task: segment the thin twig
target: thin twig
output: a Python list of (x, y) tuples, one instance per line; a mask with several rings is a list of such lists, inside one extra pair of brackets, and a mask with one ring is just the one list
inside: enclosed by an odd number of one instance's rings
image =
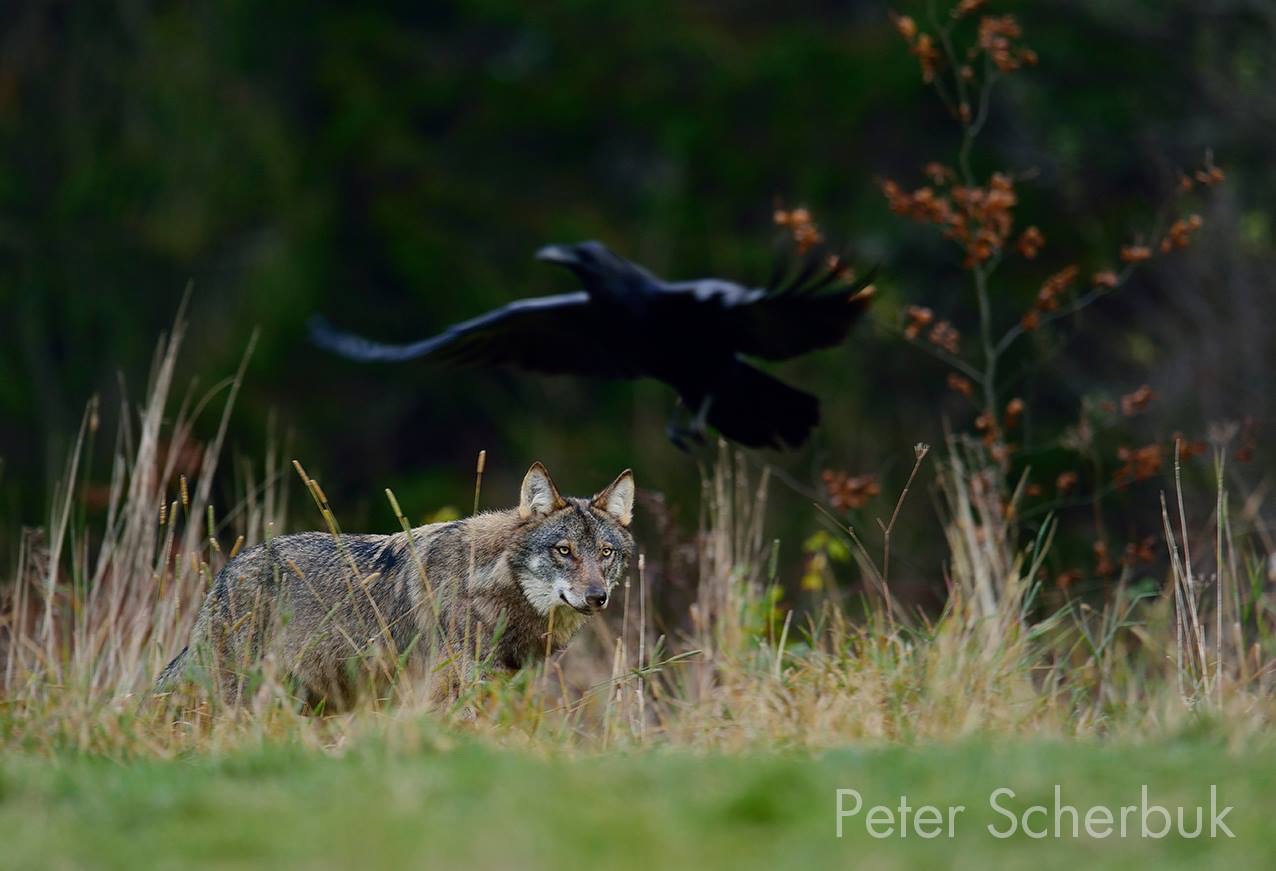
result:
[(888, 523), (883, 525), (879, 518), (878, 523), (883, 532), (883, 556), (882, 581), (884, 586), (888, 584), (891, 534), (900, 511), (922, 462), (929, 452), (929, 445), (919, 442), (915, 447), (915, 463), (903, 489), (900, 494)]
[[(1039, 318), (1036, 329), (1040, 329), (1051, 323), (1074, 315), (1100, 299), (1109, 295), (1122, 287), (1135, 269), (1135, 264), (1129, 264), (1118, 274), (1117, 281), (1112, 287), (1098, 285), (1085, 294), (1077, 298), (1069, 305), (1043, 315)], [(1027, 332), (1021, 321), (1010, 328), (996, 345), (998, 353), (1004, 352), (1019, 338)]]
[(959, 357), (933, 345), (905, 337), (912, 345), (930, 354), (951, 367), (961, 372), (973, 381), (982, 385), (984, 380), (984, 375), (972, 365)]

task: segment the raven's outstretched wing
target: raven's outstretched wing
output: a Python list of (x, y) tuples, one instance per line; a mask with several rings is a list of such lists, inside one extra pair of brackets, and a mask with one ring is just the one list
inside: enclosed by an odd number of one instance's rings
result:
[(354, 360), (391, 362), (422, 358), (453, 365), (476, 366), (507, 366), (550, 374), (573, 374), (620, 378), (641, 375), (626, 348), (609, 339), (608, 324), (600, 317), (587, 292), (573, 293), (521, 300), (453, 326), (434, 337), (403, 345), (383, 344), (337, 330), (317, 315), (309, 323), (311, 338), (320, 347)]
[(868, 307), (870, 295), (859, 293), (871, 282), (871, 275), (847, 284), (843, 278), (840, 262), (808, 260), (791, 280), (778, 279), (768, 288), (749, 288), (730, 282), (714, 279), (668, 284), (661, 303), (670, 316), (676, 316), (674, 310), (679, 308), (685, 317), (699, 322), (721, 342), (727, 344), (740, 354), (771, 360), (789, 359), (817, 349), (839, 345)]

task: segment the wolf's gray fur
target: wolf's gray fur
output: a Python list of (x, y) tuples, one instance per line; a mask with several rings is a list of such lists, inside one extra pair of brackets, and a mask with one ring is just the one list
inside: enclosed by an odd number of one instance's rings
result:
[(279, 537), (237, 555), (219, 572), (196, 619), (190, 643), (158, 676), (156, 691), (168, 691), (197, 669), (213, 675), (224, 700), (238, 703), (247, 677), (266, 655), (294, 680), (306, 701), (330, 710), (348, 707), (365, 688), (380, 692), (404, 672), (418, 678), (430, 671), (445, 676), (434, 688), (435, 698), (456, 693), (460, 671), (446, 665), (466, 661), (480, 643), (484, 660), (501, 669), (516, 669), (564, 646), (588, 616), (606, 605), (610, 592), (627, 570), (634, 544), (629, 529), (635, 485), (628, 469), (593, 499), (562, 498), (542, 464), (534, 464), (523, 479), (519, 507), (389, 535), (339, 535), (307, 533)]

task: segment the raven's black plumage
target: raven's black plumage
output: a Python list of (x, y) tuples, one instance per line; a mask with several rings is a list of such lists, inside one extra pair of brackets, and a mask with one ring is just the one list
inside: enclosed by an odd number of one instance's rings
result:
[(436, 336), (406, 345), (385, 345), (337, 331), (319, 318), (312, 322), (312, 336), (318, 345), (347, 357), (367, 361), (395, 361), (422, 358), (459, 365), (508, 366), (536, 372), (617, 378), (653, 377), (671, 386), (696, 416), (696, 425), (711, 424), (725, 437), (747, 446), (798, 446), (819, 421), (819, 400), (746, 363), (745, 356), (779, 361), (842, 342), (867, 305), (866, 279), (848, 287), (840, 278), (840, 264), (810, 258), (790, 280), (776, 279), (768, 288), (750, 288), (719, 278), (667, 283), (594, 241), (568, 246), (548, 246), (537, 257), (569, 268), (580, 280), (583, 291), (519, 301), (455, 325)]

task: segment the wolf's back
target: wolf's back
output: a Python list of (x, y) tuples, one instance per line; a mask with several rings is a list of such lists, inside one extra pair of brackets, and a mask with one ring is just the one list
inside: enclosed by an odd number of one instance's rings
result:
[(283, 536), (245, 550), (220, 569), (202, 605), (189, 644), (163, 669), (156, 682), (156, 692), (169, 691), (191, 675), (193, 667), (212, 667), (228, 697), (238, 697), (244, 668), (254, 665), (268, 652), (278, 655), (288, 672), (320, 694), (348, 695), (344, 673), (349, 657), (366, 656), (381, 639), (396, 651), (408, 650), (419, 629), (407, 546), (405, 536), (302, 534)]

